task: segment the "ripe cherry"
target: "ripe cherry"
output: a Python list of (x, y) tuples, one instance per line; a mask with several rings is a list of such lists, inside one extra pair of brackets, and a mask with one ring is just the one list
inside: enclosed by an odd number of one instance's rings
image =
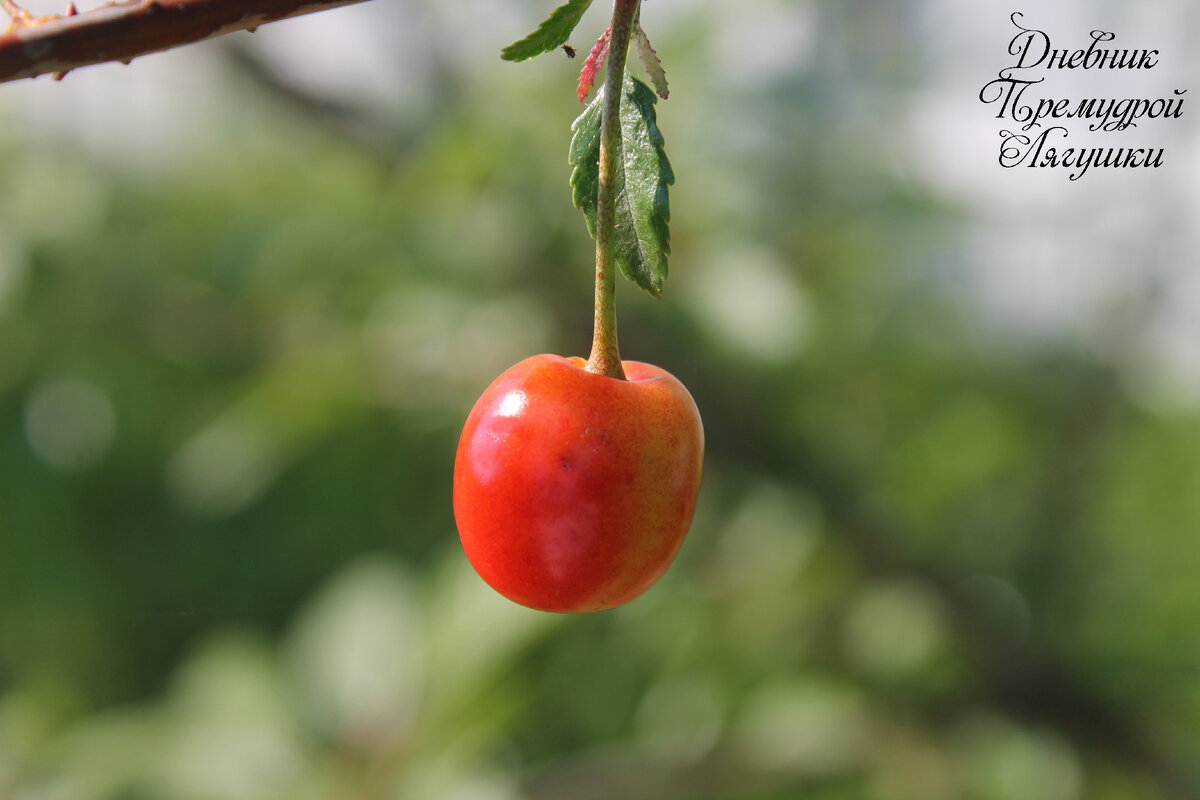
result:
[(669, 373), (655, 366), (633, 361), (622, 362), (626, 381), (587, 371), (583, 359), (539, 354), (518, 363), (499, 376), (484, 392), (467, 418), (457, 450), (453, 487), (454, 511), (463, 547), (473, 567), (497, 592), (522, 605), (546, 611), (587, 612), (616, 607), (640, 595), (665, 572), (681, 546), (694, 514), (702, 471), (703, 431), (697, 408), (685, 387)]

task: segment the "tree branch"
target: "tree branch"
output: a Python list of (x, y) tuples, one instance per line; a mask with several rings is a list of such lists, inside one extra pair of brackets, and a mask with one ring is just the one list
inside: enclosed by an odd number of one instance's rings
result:
[(59, 77), (76, 68), (109, 61), (129, 62), (136, 57), (240, 30), (253, 30), (265, 23), (361, 2), (365, 0), (131, 0), (106, 5), (91, 11), (74, 14), (72, 4), (66, 16), (41, 19), (15, 18), (7, 33), (0, 35), (0, 82), (52, 73)]

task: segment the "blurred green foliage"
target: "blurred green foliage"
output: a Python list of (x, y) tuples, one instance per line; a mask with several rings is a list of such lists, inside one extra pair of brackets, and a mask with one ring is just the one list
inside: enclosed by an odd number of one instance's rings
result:
[(1018, 356), (980, 333), (952, 278), (965, 215), (918, 181), (888, 168), (878, 129), (830, 96), (831, 85), (894, 92), (896, 54), (878, 51), (881, 21), (858, 18), (851, 5), (824, 11), (812, 66), (745, 86), (707, 58), (716, 25), (698, 18), (654, 35), (676, 89), (659, 114), (674, 168), (672, 274), (661, 302), (620, 288), (623, 354), (667, 367), (690, 387), (705, 418), (709, 449), (700, 510), (680, 559), (660, 584), (628, 608), (583, 618), (546, 615), (511, 606), (476, 580), (459, 552), (450, 505), (450, 473), (458, 429), (476, 395), (501, 370), (532, 352), (582, 354), (590, 335), (592, 245), (567, 195), (565, 149), (574, 108), (568, 69), (505, 68), (466, 75), (401, 150), (382, 151), (315, 127), (234, 70), (227, 113), (189, 160), (147, 171), (129, 171), (53, 141), (3, 140), (0, 213), (0, 796), (17, 800), (240, 800), (360, 798), (491, 798), (1133, 800), (1195, 796), (1200, 779), (1199, 639), (1200, 417), (1195, 410), (1146, 410), (1119, 369), (1060, 342)]

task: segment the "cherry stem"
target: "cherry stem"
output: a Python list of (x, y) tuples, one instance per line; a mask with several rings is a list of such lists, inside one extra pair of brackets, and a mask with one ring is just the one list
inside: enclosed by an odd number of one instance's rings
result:
[(601, 113), (601, 139), (599, 156), (596, 231), (596, 276), (594, 330), (592, 348), (585, 368), (591, 372), (619, 379), (625, 379), (618, 347), (615, 299), (616, 283), (616, 267), (613, 249), (616, 198), (613, 190), (622, 140), (620, 108), (628, 50), (641, 0), (614, 0), (607, 71), (603, 89), (604, 95)]

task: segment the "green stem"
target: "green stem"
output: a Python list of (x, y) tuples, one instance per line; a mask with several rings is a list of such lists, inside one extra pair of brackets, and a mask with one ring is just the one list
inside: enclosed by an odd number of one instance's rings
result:
[(607, 69), (603, 90), (604, 98), (601, 114), (601, 140), (598, 170), (599, 177), (596, 228), (596, 277), (594, 331), (592, 347), (586, 366), (587, 371), (619, 379), (625, 379), (618, 348), (615, 300), (615, 260), (613, 252), (613, 231), (615, 224), (615, 196), (613, 190), (622, 137), (620, 107), (628, 49), (641, 0), (614, 0)]

